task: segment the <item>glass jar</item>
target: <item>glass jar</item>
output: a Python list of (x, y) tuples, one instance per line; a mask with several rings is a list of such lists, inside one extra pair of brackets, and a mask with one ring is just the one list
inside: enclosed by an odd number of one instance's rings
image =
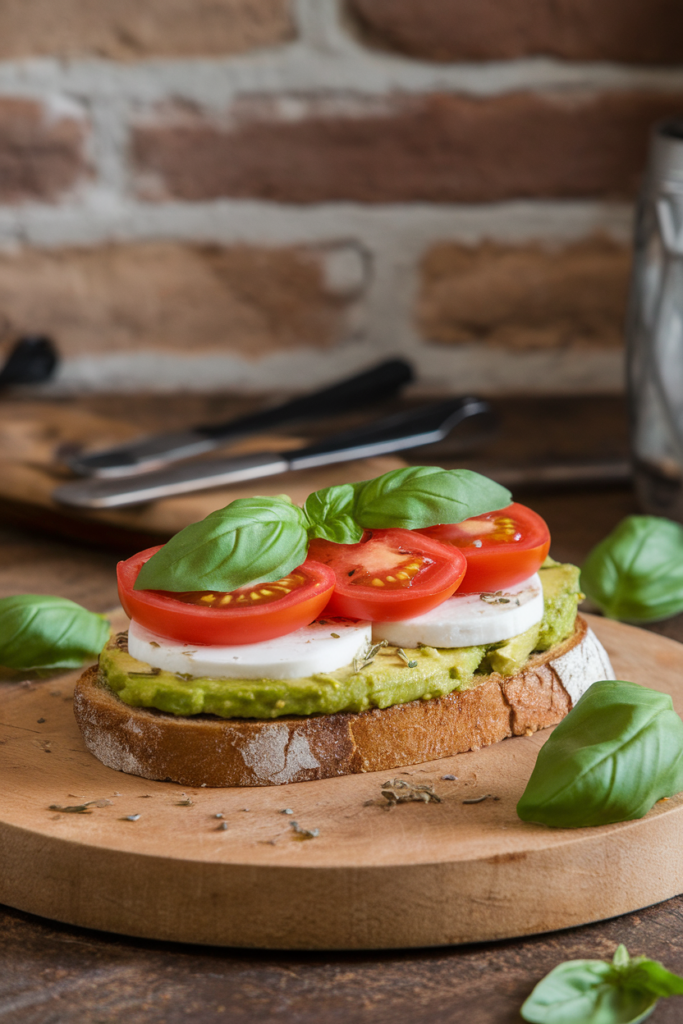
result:
[(627, 379), (634, 478), (640, 503), (645, 512), (683, 521), (683, 117), (662, 122), (653, 129), (647, 173), (636, 215), (634, 263), (627, 321)]

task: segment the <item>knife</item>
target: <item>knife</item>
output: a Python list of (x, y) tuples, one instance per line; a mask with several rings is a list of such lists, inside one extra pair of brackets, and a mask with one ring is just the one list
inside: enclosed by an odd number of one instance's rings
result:
[(69, 457), (68, 466), (80, 475), (104, 477), (122, 477), (158, 469), (170, 463), (205, 453), (239, 437), (265, 431), (286, 423), (345, 413), (351, 409), (389, 398), (415, 377), (411, 365), (403, 359), (391, 359), (382, 362), (359, 374), (319, 391), (299, 397), (282, 404), (216, 425), (204, 425), (177, 432), (142, 437), (102, 451)]
[(419, 407), (411, 411), (395, 414), (327, 438), (308, 446), (288, 452), (258, 452), (243, 456), (195, 461), (153, 472), (115, 480), (94, 478), (64, 484), (53, 492), (54, 500), (62, 504), (80, 508), (93, 509), (125, 507), (149, 501), (211, 488), (241, 483), (294, 470), (313, 468), (395, 452), (443, 440), (461, 421), (472, 416), (492, 413), (489, 404), (482, 399), (466, 396)]
[(601, 487), (632, 482), (632, 467), (630, 461), (624, 458), (611, 458), (597, 461), (556, 462), (545, 464), (536, 464), (516, 466), (499, 466), (478, 464), (470, 467), (510, 489), (526, 487), (537, 489), (549, 489), (580, 486), (585, 487), (597, 486)]

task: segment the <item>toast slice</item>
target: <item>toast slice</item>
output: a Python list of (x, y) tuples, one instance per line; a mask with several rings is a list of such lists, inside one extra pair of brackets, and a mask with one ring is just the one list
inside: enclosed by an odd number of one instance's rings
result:
[(107, 767), (149, 779), (171, 781), (194, 787), (266, 786), (403, 767), (474, 750), (511, 736), (528, 735), (559, 722), (593, 681), (615, 677), (606, 652), (582, 617), (578, 615), (573, 635), (547, 651), (530, 657), (520, 672), (512, 676), (486, 675), (476, 687), (444, 696), (355, 713), (344, 712), (306, 717), (288, 716), (273, 720), (219, 718), (209, 715), (182, 717), (147, 708), (131, 707), (120, 700), (92, 667), (83, 674), (74, 691), (74, 712), (87, 748)]

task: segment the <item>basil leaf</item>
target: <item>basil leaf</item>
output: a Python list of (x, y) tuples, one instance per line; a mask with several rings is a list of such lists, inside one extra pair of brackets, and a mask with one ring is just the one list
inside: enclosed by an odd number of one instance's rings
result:
[(414, 466), (389, 472), (360, 486), (356, 499), (356, 519), (360, 526), (367, 528), (392, 528), (419, 529), (441, 524), (457, 523), (469, 518), (506, 507), (513, 498), (507, 489), (481, 475), (467, 469), (445, 470), (435, 466)]
[(683, 526), (667, 519), (651, 516), (628, 516), (590, 552), (582, 569), (581, 588), (608, 617), (634, 622), (647, 622), (665, 619), (683, 611)]
[(600, 960), (574, 960), (558, 965), (537, 985), (520, 1010), (523, 1019), (534, 1024), (636, 1024), (650, 1016), (657, 1002), (657, 996), (623, 987), (619, 984), (619, 977), (612, 965)]
[(279, 580), (305, 561), (307, 552), (307, 519), (303, 510), (284, 498), (262, 498), (236, 499), (226, 507), (183, 529), (143, 565), (134, 588), (173, 591), (191, 591), (204, 590), (231, 591), (245, 586)]
[(517, 813), (522, 820), (542, 823), (554, 827), (575, 828), (600, 825), (643, 817), (658, 799), (683, 791), (683, 723), (675, 711), (669, 695), (630, 682), (609, 680), (594, 683), (554, 731), (541, 749), (527, 786), (517, 806)]
[(650, 1016), (659, 998), (683, 993), (683, 978), (668, 971), (659, 963), (644, 957), (630, 958), (625, 946), (619, 945), (611, 962), (588, 960), (568, 961), (557, 966), (538, 984), (523, 1005), (520, 1012), (524, 1020), (538, 1024), (637, 1024)]
[(309, 539), (320, 538), (337, 543), (357, 543), (363, 535), (363, 528), (359, 526), (354, 517), (357, 486), (352, 484), (345, 484), (331, 487), (314, 492), (307, 498), (304, 508), (310, 522)]
[(365, 528), (400, 527), (411, 529), (455, 522), (509, 505), (511, 493), (490, 480), (468, 470), (445, 471), (437, 467), (408, 467), (369, 481), (326, 488), (309, 496), (303, 511), (285, 497), (240, 499), (181, 531), (141, 567), (134, 589), (148, 589), (172, 591), (214, 590), (227, 591), (283, 578), (306, 559), (308, 538), (321, 538), (337, 543), (358, 543)]
[(59, 597), (26, 594), (0, 599), (0, 665), (18, 671), (72, 669), (96, 657), (106, 642), (110, 632), (108, 622), (104, 616), (90, 612), (70, 600)]
[(668, 997), (674, 995), (683, 995), (683, 978), (669, 971), (660, 963), (643, 957), (631, 959), (631, 970), (625, 982), (629, 985), (635, 987), (659, 997)]

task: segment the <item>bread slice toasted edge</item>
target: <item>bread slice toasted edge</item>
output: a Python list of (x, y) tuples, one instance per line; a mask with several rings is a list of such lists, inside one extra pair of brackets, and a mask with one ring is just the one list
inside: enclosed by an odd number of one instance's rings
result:
[(73, 709), (87, 748), (107, 767), (149, 779), (171, 781), (194, 787), (265, 786), (404, 767), (480, 748), (511, 736), (528, 735), (559, 722), (593, 681), (614, 677), (606, 652), (581, 616), (577, 617), (574, 635), (549, 650), (530, 657), (521, 671), (513, 676), (487, 675), (477, 687), (444, 696), (360, 712), (303, 717), (289, 716), (274, 720), (222, 719), (212, 716), (182, 717), (124, 704), (98, 675), (97, 667), (88, 668), (76, 685)]

